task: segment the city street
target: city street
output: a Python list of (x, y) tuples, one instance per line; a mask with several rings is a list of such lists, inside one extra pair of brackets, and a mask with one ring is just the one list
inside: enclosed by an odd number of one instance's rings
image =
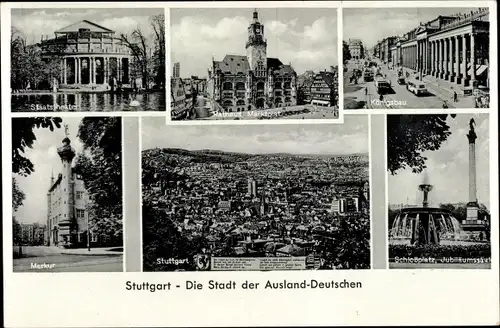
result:
[[(390, 69), (385, 65), (381, 65), (381, 73), (387, 77), (391, 84), (392, 90), (390, 93), (383, 96), (383, 101), (380, 101), (379, 96), (376, 89), (375, 82), (364, 82), (363, 77), (359, 78), (357, 85), (349, 83), (349, 79), (352, 75), (353, 70), (361, 64), (350, 62), (347, 65), (348, 70), (344, 74), (344, 109), (406, 109), (431, 108), (441, 109), (445, 99), (449, 108), (454, 108), (453, 100), (428, 90), (426, 95), (417, 96), (407, 90), (405, 84), (397, 84), (398, 75), (396, 69)], [(428, 89), (433, 87), (427, 84)]]
[[(14, 272), (123, 272), (123, 259), (122, 255), (93, 255), (89, 256), (85, 255), (61, 254), (57, 255), (52, 255), (29, 257), (13, 260)], [(34, 265), (41, 265), (42, 267), (31, 267)]]

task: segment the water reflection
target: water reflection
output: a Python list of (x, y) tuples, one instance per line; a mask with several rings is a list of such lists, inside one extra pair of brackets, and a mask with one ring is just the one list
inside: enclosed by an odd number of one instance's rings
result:
[[(165, 92), (151, 92), (149, 93), (141, 93), (136, 95), (125, 93), (121, 94), (101, 93), (52, 93), (21, 95), (12, 95), (12, 112), (58, 111), (158, 111), (165, 111)], [(138, 101), (138, 106), (131, 106), (130, 96)]]

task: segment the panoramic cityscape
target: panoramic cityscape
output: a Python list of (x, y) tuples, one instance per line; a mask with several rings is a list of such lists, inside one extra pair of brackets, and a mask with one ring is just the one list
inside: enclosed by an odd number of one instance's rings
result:
[[(490, 76), (489, 8), (444, 8), (407, 8), (361, 9), (347, 8), (343, 10), (344, 34), (343, 41), (344, 109), (372, 109), (467, 108), (489, 108), (490, 96), (489, 90)], [(357, 24), (361, 18), (366, 24)]]
[[(490, 220), (489, 119), (489, 114), (467, 114), (445, 115), (389, 115), (387, 127), (388, 136), (389, 202), (389, 268), (455, 268), (470, 269), (491, 268)], [(428, 141), (434, 139), (434, 145)], [(404, 146), (406, 153), (401, 151)]]
[(12, 111), (19, 112), (100, 111), (165, 111), (165, 18), (162, 9), (16, 9), (12, 9), (11, 55), (11, 77)]
[(337, 9), (326, 10), (277, 8), (273, 9), (171, 9), (172, 41), (171, 116), (173, 120), (302, 119), (338, 119), (338, 75), (337, 36)]
[[(122, 229), (121, 139), (116, 137), (121, 135), (121, 118), (100, 118), (88, 117), (82, 118), (33, 117), (12, 119), (13, 163), (13, 256), (14, 272), (123, 272), (122, 263), (123, 244)], [(107, 144), (102, 146), (104, 139)]]
[(288, 125), (244, 126), (166, 126), (153, 119), (144, 118), (142, 123), (143, 261), (144, 271), (243, 270), (362, 269), (370, 268), (370, 195), (367, 115), (350, 115), (341, 126), (305, 125), (299, 129)]

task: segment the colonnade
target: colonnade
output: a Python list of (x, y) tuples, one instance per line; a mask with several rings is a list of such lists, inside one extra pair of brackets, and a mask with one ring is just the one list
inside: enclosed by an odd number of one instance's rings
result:
[(476, 80), (476, 69), (475, 64), (477, 63), (476, 52), (476, 33), (466, 33), (447, 37), (435, 38), (426, 38), (401, 48), (401, 62), (404, 67), (420, 72), (425, 75), (431, 75), (457, 84), (470, 85)]
[[(67, 85), (68, 83), (69, 70), (73, 68), (73, 77), (69, 84), (71, 85), (92, 84), (92, 85), (99, 84), (105, 85), (110, 83), (110, 79), (116, 78), (117, 82), (121, 82), (128, 83), (129, 79), (129, 65), (130, 61), (128, 57), (96, 56), (68, 56), (61, 59), (61, 74), (60, 79), (61, 83)], [(82, 80), (82, 72), (87, 70), (88, 74), (88, 78)], [(112, 66), (111, 62), (116, 61), (116, 65)], [(73, 65), (69, 66), (71, 62)]]

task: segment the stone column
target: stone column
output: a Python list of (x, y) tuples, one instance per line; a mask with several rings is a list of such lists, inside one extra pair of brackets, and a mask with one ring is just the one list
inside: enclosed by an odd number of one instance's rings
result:
[(445, 79), (448, 80), (450, 79), (450, 64), (449, 60), (450, 54), (450, 46), (449, 41), (451, 41), (447, 38), (444, 39), (445, 49), (445, 53), (444, 57), (445, 65)]
[(470, 128), (469, 132), (467, 136), (469, 143), (469, 202), (467, 205), (467, 216), (466, 221), (473, 223), (478, 220), (478, 206), (476, 190), (476, 169), (475, 146), (475, 141), (477, 138), (474, 128), (475, 122), (471, 119), (469, 124)]
[(103, 59), (103, 83), (106, 84), (108, 83), (107, 75), (108, 73), (108, 59), (109, 58), (105, 57)]
[(96, 84), (96, 59), (97, 58), (93, 57), (93, 66), (92, 64), (93, 69), (92, 73), (93, 79), (93, 83)]
[(428, 69), (427, 65), (428, 61), (428, 55), (427, 40), (424, 40), (423, 43), (424, 58), (423, 59), (424, 68), (423, 73), (426, 74), (427, 74)]
[(443, 79), (445, 78), (446, 73), (445, 62), (446, 64), (445, 53), (445, 41), (446, 40), (442, 39), (440, 41), (440, 67), (441, 65), (440, 74), (440, 78)]
[(472, 87), (476, 79), (475, 64), (475, 39), (476, 35), (475, 33), (471, 33), (470, 36), (470, 42), (471, 62), (471, 77), (470, 84)]
[(455, 82), (456, 84), (460, 84), (461, 80), (460, 78), (460, 74), (461, 70), (460, 69), (460, 65), (459, 38), (460, 37), (456, 36), (454, 37), (455, 43)]
[(436, 40), (436, 75), (434, 75), (438, 78), (440, 77), (441, 69), (441, 49), (440, 40)]
[(67, 84), (67, 59), (68, 58), (64, 57), (64, 61), (63, 76), (63, 83), (66, 84)]
[(434, 76), (436, 72), (436, 58), (435, 54), (436, 52), (435, 43), (433, 40), (431, 43), (431, 66), (432, 64), (431, 71), (431, 75)]
[(79, 64), (77, 65), (79, 66), (78, 73), (78, 80), (81, 85), (81, 80), (82, 64), (82, 58), (79, 57), (78, 60)]
[(465, 86), (467, 79), (467, 66), (466, 47), (466, 34), (462, 35), (462, 67), (463, 81), (463, 85)]
[(78, 82), (78, 58), (76, 57), (74, 57), (74, 84), (77, 84)]

